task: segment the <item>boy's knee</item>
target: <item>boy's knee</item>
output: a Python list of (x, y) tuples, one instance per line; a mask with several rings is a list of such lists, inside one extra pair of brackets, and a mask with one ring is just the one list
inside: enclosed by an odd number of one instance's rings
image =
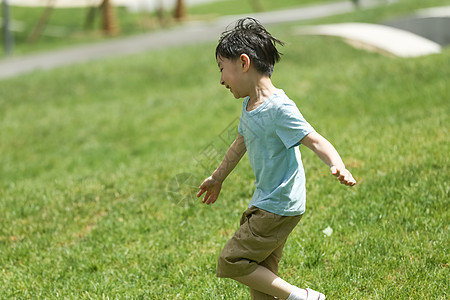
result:
[(226, 252), (222, 251), (219, 257), (217, 267), (217, 277), (224, 278), (230, 278), (236, 280), (241, 277), (245, 276), (253, 272), (257, 267), (257, 263), (243, 258), (239, 258), (227, 256)]

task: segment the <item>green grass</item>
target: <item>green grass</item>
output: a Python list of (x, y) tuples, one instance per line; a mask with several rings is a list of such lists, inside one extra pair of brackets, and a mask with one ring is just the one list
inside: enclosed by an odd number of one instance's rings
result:
[[(219, 74), (214, 58), (214, 43), (171, 49), (30, 74), (0, 82), (0, 298), (56, 298), (85, 299), (98, 298), (193, 299), (247, 299), (248, 290), (230, 280), (214, 278), (217, 254), (236, 228), (240, 215), (247, 206), (253, 192), (253, 174), (246, 157), (227, 180), (218, 203), (208, 207), (193, 198), (190, 186), (199, 184), (225, 149), (240, 113), (241, 103), (219, 85)], [(281, 63), (276, 67), (273, 82), (291, 97), (314, 127), (334, 144), (360, 183), (351, 189), (339, 185), (323, 164), (311, 151), (301, 146), (307, 177), (307, 213), (289, 239), (280, 268), (281, 275), (292, 283), (324, 291), (332, 299), (448, 299), (449, 191), (449, 167), (448, 103), (450, 70), (444, 67), (450, 59), (449, 49), (438, 55), (407, 59), (391, 58), (353, 49), (338, 39), (294, 36), (285, 25), (269, 29), (288, 42)], [(328, 237), (321, 232), (329, 225), (335, 231)]]
[[(92, 28), (85, 28), (86, 19), (90, 8), (56, 8), (52, 12), (45, 31), (37, 41), (31, 42), (28, 39), (41, 16), (45, 8), (11, 6), (10, 11), (11, 18), (14, 22), (18, 22), (21, 28), (13, 33), (15, 42), (14, 54), (18, 55), (65, 47), (85, 43), (98, 42), (109, 38), (101, 33), (101, 15), (98, 11)], [(169, 27), (178, 24), (171, 19), (173, 14), (171, 8), (163, 13), (163, 24), (158, 20), (157, 12), (145, 12), (133, 13), (122, 7), (116, 8), (118, 23), (120, 29), (119, 36), (126, 36), (159, 30), (164, 27)], [(254, 12), (256, 8), (251, 5), (251, 1), (226, 0), (187, 8), (187, 21), (194, 20), (210, 19), (216, 16)], [(262, 7), (265, 11), (315, 3), (322, 3), (322, 0), (311, 0), (300, 2), (295, 0), (283, 1), (276, 1), (260, 0)], [(0, 55), (4, 55), (4, 50), (1, 46)], [(62, 36), (52, 35), (55, 31)], [(1, 31), (0, 38), (3, 39)]]

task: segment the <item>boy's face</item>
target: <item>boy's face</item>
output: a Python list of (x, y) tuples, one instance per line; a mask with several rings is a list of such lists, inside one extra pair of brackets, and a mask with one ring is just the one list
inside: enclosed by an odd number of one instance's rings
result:
[(217, 56), (216, 61), (217, 59), (218, 66), (221, 73), (220, 84), (225, 86), (234, 96), (237, 99), (247, 96), (243, 84), (243, 70), (242, 65), (240, 59), (236, 59), (234, 60)]

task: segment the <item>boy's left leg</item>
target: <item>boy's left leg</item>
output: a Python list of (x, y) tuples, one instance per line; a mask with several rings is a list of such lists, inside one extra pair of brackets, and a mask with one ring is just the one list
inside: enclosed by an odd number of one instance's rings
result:
[[(294, 287), (277, 276), (278, 268), (278, 262), (275, 264), (276, 268), (272, 271), (268, 267), (261, 265), (268, 257), (284, 244), (288, 236), (300, 220), (302, 216), (300, 215), (287, 217), (274, 214), (255, 207), (251, 207), (243, 213), (241, 218), (240, 227), (226, 244), (220, 254), (218, 259), (217, 274), (218, 277), (232, 278), (242, 283), (252, 289), (267, 295), (271, 295), (280, 299), (286, 299), (290, 294)], [(281, 253), (278, 260), (281, 258)]]
[(251, 300), (273, 300), (278, 299), (270, 295), (266, 294), (263, 293), (256, 290), (254, 290), (250, 288)]
[(272, 295), (277, 299), (290, 300), (288, 299), (297, 300), (325, 300), (325, 295), (319, 292), (309, 289), (301, 289), (288, 283), (276, 275), (266, 268), (260, 265), (259, 264), (255, 271), (245, 276), (232, 278), (253, 289), (262, 292), (263, 294)]
[[(271, 255), (262, 262), (261, 261), (260, 265), (266, 268), (276, 275), (278, 275), (278, 267), (282, 256), (282, 252), (286, 241), (286, 239)], [(254, 289), (250, 288), (251, 299), (254, 300), (271, 300), (278, 299), (273, 296), (263, 293)]]
[(266, 268), (260, 265), (250, 274), (245, 276), (232, 278), (253, 289), (262, 292), (263, 294), (272, 295), (278, 298), (283, 299), (287, 299), (293, 291), (295, 287), (285, 281), (276, 275)]

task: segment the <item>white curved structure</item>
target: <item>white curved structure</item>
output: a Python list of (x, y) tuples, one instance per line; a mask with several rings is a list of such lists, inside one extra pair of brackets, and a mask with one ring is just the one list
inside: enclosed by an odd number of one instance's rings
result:
[(409, 31), (431, 40), (443, 46), (450, 45), (450, 6), (443, 7), (436, 7), (418, 10), (412, 15), (383, 22), (386, 25), (400, 29)]
[(410, 32), (382, 25), (363, 23), (341, 23), (339, 24), (333, 24), (313, 26), (305, 26), (297, 29), (295, 33), (307, 35), (321, 35), (342, 37), (348, 41), (352, 45), (369, 50), (372, 50), (401, 57), (415, 57), (425, 55), (433, 54), (441, 52), (441, 45)]

